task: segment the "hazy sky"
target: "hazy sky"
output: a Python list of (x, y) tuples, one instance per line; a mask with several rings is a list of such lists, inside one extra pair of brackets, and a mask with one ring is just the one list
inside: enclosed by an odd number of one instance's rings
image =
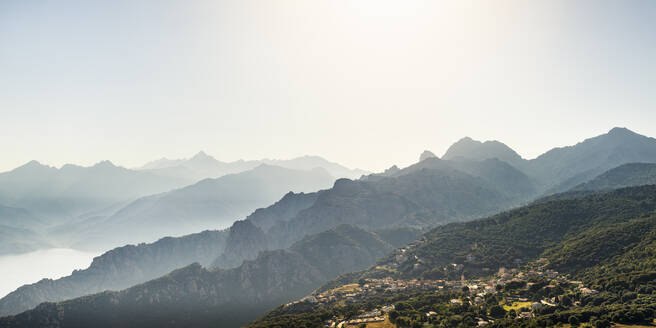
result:
[(0, 0), (0, 172), (34, 159), (57, 166), (70, 162), (86, 165), (105, 159), (130, 167), (161, 157), (188, 157), (202, 149), (221, 160), (291, 157), (306, 154), (317, 154), (352, 167), (375, 170), (416, 161), (420, 152), (428, 148), (441, 156), (448, 146), (464, 136), (501, 140), (529, 159), (555, 146), (569, 145), (621, 125), (643, 134), (656, 137), (656, 2), (650, 1), (393, 1), (379, 0), (357, 1), (170, 1), (166, 0), (48, 1)]

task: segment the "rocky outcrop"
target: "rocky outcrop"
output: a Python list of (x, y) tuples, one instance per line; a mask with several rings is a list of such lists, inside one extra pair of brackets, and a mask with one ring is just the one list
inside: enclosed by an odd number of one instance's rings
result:
[(250, 260), (255, 259), (260, 252), (269, 249), (267, 237), (263, 231), (249, 220), (241, 220), (235, 222), (229, 230), (229, 235), (227, 239), (226, 247), (223, 254), (213, 262), (212, 267), (221, 268), (230, 268), (238, 266), (245, 260)]

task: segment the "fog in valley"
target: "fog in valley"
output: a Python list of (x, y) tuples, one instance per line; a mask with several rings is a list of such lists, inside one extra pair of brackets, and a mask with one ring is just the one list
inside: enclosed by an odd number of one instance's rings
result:
[(83, 269), (88, 267), (94, 257), (99, 255), (99, 253), (60, 248), (51, 248), (53, 249), (40, 250), (24, 254), (0, 256), (0, 294), (2, 298), (22, 285), (34, 283), (44, 278), (54, 279), (69, 275), (74, 269)]

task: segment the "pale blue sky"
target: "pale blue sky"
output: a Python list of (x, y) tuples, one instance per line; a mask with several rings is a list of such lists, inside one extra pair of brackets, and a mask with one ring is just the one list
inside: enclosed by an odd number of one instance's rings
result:
[(656, 32), (656, 3), (648, 1), (399, 1), (377, 0), (349, 1), (175, 1), (164, 0), (52, 1), (0, 1), (0, 172), (34, 159), (57, 166), (70, 162), (88, 165), (107, 158), (128, 168), (159, 157), (187, 157), (202, 149), (222, 160), (290, 157), (314, 153), (353, 167), (373, 170), (412, 163), (425, 148), (441, 155), (450, 144), (466, 135), (478, 139), (500, 139), (529, 159), (555, 146), (569, 145), (621, 125), (643, 134), (656, 136)]

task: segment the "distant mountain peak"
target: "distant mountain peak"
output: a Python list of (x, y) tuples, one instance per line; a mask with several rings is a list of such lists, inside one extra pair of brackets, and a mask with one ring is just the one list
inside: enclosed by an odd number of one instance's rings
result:
[(22, 166), (23, 167), (44, 167), (46, 166), (42, 164), (38, 161), (36, 160), (32, 160)]
[(15, 169), (16, 170), (20, 171), (27, 170), (37, 170), (52, 169), (56, 169), (53, 167), (42, 164), (36, 160), (31, 160), (25, 164)]
[(503, 143), (495, 140), (482, 142), (469, 137), (465, 137), (452, 144), (442, 158), (448, 160), (460, 159), (481, 160), (497, 158), (512, 165), (520, 165), (524, 161), (523, 158), (512, 149)]
[(104, 161), (99, 162), (94, 165), (93, 167), (100, 168), (113, 168), (117, 166), (112, 163), (112, 162), (108, 160), (104, 160)]
[(457, 141), (452, 145), (449, 148), (443, 157), (445, 160), (450, 151), (452, 152), (457, 149), (464, 148), (478, 147), (484, 144), (483, 143), (483, 142), (470, 138), (472, 137), (465, 136)]
[(420, 162), (425, 160), (429, 158), (438, 158), (435, 154), (430, 151), (426, 150), (423, 152), (422, 152), (419, 158), (419, 160)]
[(623, 127), (613, 127), (608, 133), (608, 135), (628, 136), (632, 135), (636, 135), (638, 134), (632, 131), (627, 128)]
[(191, 158), (191, 160), (206, 159), (214, 159), (214, 158), (203, 151), (201, 150), (195, 155)]
[(586, 147), (606, 145), (606, 147), (623, 145), (626, 146), (636, 146), (640, 145), (645, 141), (654, 141), (653, 138), (645, 136), (623, 127), (614, 127), (606, 133), (586, 139), (573, 146), (565, 147), (555, 148), (545, 153), (541, 157), (555, 150), (580, 147)]

